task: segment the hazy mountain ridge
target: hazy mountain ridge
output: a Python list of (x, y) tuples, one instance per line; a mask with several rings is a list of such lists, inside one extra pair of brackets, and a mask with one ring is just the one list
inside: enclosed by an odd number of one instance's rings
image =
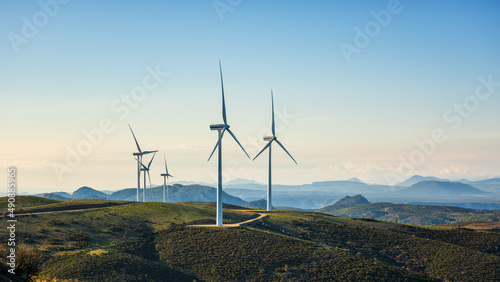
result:
[[(193, 201), (212, 202), (216, 201), (216, 188), (198, 185), (190, 185), (186, 186), (178, 184), (170, 185), (169, 184), (167, 202), (180, 202)], [(137, 201), (137, 188), (129, 188), (120, 190), (108, 195), (102, 192), (89, 187), (84, 186), (76, 190), (73, 194), (73, 199), (103, 199), (112, 200)], [(151, 202), (159, 202), (163, 201), (163, 186), (157, 186), (159, 187), (147, 188), (146, 191), (146, 201)], [(223, 191), (223, 202), (235, 205), (243, 205), (246, 201), (228, 194)], [(60, 197), (52, 193), (47, 193), (45, 194), (39, 194), (41, 197), (50, 198), (61, 200), (70, 200), (67, 198)], [(139, 195), (139, 199), (143, 201), (142, 188)]]
[[(500, 203), (500, 191), (496, 192), (497, 186), (500, 190), (500, 178), (493, 178), (475, 182), (471, 181), (467, 186), (457, 187), (461, 184), (443, 184), (457, 186), (456, 190), (437, 187), (442, 191), (440, 199), (436, 198), (435, 182), (426, 182), (419, 184), (421, 190), (412, 192), (413, 188), (402, 186), (393, 186), (373, 184), (367, 184), (354, 179), (339, 181), (322, 181), (299, 185), (273, 185), (273, 202), (275, 206), (285, 206), (303, 209), (316, 209), (330, 205), (339, 200), (346, 195), (361, 194), (368, 198), (373, 202), (388, 202), (397, 203), (420, 202), (432, 202), (436, 201), (450, 203), (461, 203), (461, 206), (467, 207), (467, 203), (475, 203), (477, 208), (483, 203), (484, 208), (491, 209)], [(230, 203), (234, 204), (254, 201), (266, 198), (267, 185), (261, 184), (256, 181), (241, 179), (223, 184), (224, 198), (231, 196), (239, 199)], [(168, 186), (172, 196), (166, 200), (170, 202), (199, 200), (204, 201), (209, 201), (213, 198), (207, 194), (203, 190), (189, 189), (183, 192), (174, 188), (179, 187), (196, 187), (196, 185), (214, 189), (213, 186), (194, 184), (187, 185), (176, 184)], [(121, 200), (136, 201), (136, 188), (130, 188), (117, 191), (109, 195), (105, 195), (86, 189), (86, 196), (97, 196), (112, 200)], [(162, 186), (157, 186), (152, 188), (148, 188), (147, 201), (162, 201)], [(63, 192), (55, 192), (54, 194), (73, 198), (70, 194)], [(46, 198), (63, 199), (47, 193)], [(414, 176), (408, 179), (434, 178), (430, 177)], [(480, 189), (481, 185), (485, 186), (485, 190)], [(444, 182), (444, 181), (431, 180), (431, 181)], [(467, 187), (466, 191), (461, 188)], [(433, 186), (427, 188), (423, 186)], [(494, 194), (484, 194), (490, 192)]]
[(483, 191), (472, 186), (468, 184), (465, 184), (458, 182), (440, 181), (432, 180), (425, 180), (412, 185), (405, 189), (398, 191), (398, 193), (408, 195), (414, 195), (418, 196), (422, 195), (429, 196), (435, 195), (448, 196), (471, 195), (484, 195), (489, 193), (484, 191)]
[(44, 194), (39, 194), (35, 195), (38, 196), (49, 199), (60, 200), (71, 200), (71, 198), (64, 197), (59, 195), (55, 193), (46, 193)]
[(442, 179), (432, 176), (428, 176), (426, 177), (418, 175), (415, 175), (404, 181), (396, 185), (397, 186), (403, 186), (408, 187), (413, 185), (419, 182), (426, 181), (450, 181), (447, 179)]

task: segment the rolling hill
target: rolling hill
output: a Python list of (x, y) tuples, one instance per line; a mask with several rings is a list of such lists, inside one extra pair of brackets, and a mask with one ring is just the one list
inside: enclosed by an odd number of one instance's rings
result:
[(60, 200), (69, 200), (71, 199), (69, 196), (69, 198), (61, 196), (55, 193), (46, 193), (44, 194), (38, 194), (37, 196), (49, 199)]
[(366, 198), (361, 195), (357, 195), (350, 197), (351, 196), (346, 196), (332, 205), (330, 206), (336, 209), (345, 208), (357, 205), (365, 204), (369, 204), (370, 203)]
[(72, 197), (72, 199), (82, 199), (90, 197), (98, 197), (103, 199), (107, 199), (106, 198), (108, 195), (102, 192), (86, 186), (84, 186), (80, 188), (73, 192)]
[(449, 206), (417, 205), (384, 203), (372, 203), (368, 204), (356, 205), (344, 208), (333, 205), (322, 208), (316, 211), (337, 216), (352, 218), (373, 218), (378, 220), (391, 221), (395, 221), (408, 224), (428, 225), (443, 224), (447, 224), (471, 221), (487, 221), (500, 222), (500, 210), (478, 210)]
[[(429, 228), (365, 219), (349, 219), (311, 212), (275, 211), (267, 213), (267, 217), (256, 221), (249, 226), (233, 229), (189, 226), (185, 223), (215, 219), (214, 203), (134, 203), (109, 201), (115, 205), (74, 212), (60, 212), (24, 216), (22, 222), (30, 229), (19, 229), (17, 236), (20, 244), (29, 244), (40, 257), (39, 262), (41, 277), (87, 281), (337, 281), (496, 281), (500, 276), (500, 234), (450, 227)], [(100, 200), (81, 200), (61, 201), (19, 196), (18, 204), (37, 210), (46, 210), (55, 205), (80, 205), (88, 203), (90, 208)], [(255, 216), (254, 210), (225, 205), (224, 223), (244, 221)], [(5, 240), (9, 235), (7, 229), (0, 229), (0, 240)], [(5, 267), (3, 260), (0, 267)]]
[(267, 209), (267, 200), (263, 199), (261, 199), (259, 200), (253, 201), (245, 203), (243, 206), (244, 207), (258, 209)]

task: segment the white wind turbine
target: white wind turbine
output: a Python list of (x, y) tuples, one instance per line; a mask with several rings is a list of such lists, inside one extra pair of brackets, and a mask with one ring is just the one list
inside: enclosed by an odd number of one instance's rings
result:
[(165, 190), (165, 186), (167, 190), (167, 198), (168, 196), (168, 177), (173, 177), (173, 176), (169, 174), (167, 166), (166, 157), (165, 159), (165, 155), (163, 152), (164, 157), (165, 167), (165, 173), (163, 173), (160, 175), (164, 177), (163, 195), (163, 200), (164, 204), (166, 201)]
[[(144, 151), (144, 152), (141, 150), (137, 140), (133, 131), (130, 125), (129, 126), (135, 141), (137, 148), (139, 152), (137, 153), (133, 153), (133, 156), (136, 156), (138, 173), (137, 192), (137, 202), (139, 202), (140, 184), (140, 176), (142, 168), (141, 169), (142, 163), (142, 156), (148, 154), (158, 152), (156, 151)], [(144, 190), (146, 186), (147, 185), (144, 185)]]
[(298, 165), (298, 164), (295, 160), (276, 137), (275, 128), (274, 105), (273, 93), (271, 89), (272, 105), (272, 132), (273, 136), (269, 136), (263, 137), (264, 141), (269, 141), (267, 144), (259, 153), (253, 160), (255, 160), (262, 152), (268, 148), (269, 148), (269, 170), (268, 179), (267, 200), (267, 211), (271, 211), (272, 209), (272, 177), (271, 146), (273, 141), (275, 141), (290, 157), (294, 162)]
[(217, 143), (208, 160), (209, 162), (218, 146), (218, 175), (217, 198), (217, 211), (216, 226), (223, 226), (222, 205), (222, 137), (227, 130), (231, 135), (247, 156), (249, 158), (250, 158), (247, 153), (243, 147), (229, 128), (230, 127), (227, 122), (225, 103), (223, 81), (222, 70), (221, 66), (221, 62), (219, 60), (220, 74), (221, 78), (222, 100), (222, 113), (224, 124), (209, 125), (211, 130), (217, 130), (219, 138)]
[(149, 172), (151, 164), (155, 156), (156, 152), (154, 152), (153, 156), (148, 164), (147, 168), (144, 164), (141, 163), (142, 167), (142, 169), (140, 170), (144, 171), (144, 187), (143, 198), (143, 202), (146, 202), (146, 172), (148, 175), (150, 186), (151, 189), (151, 183), (150, 174)]

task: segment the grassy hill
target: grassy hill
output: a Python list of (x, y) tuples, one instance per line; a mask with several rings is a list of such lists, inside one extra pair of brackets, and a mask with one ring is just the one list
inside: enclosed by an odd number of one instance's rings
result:
[(336, 209), (345, 208), (357, 205), (365, 204), (369, 204), (370, 202), (365, 198), (361, 195), (357, 195), (350, 197), (351, 196), (346, 196), (338, 201), (331, 206)]
[(245, 203), (243, 206), (245, 207), (257, 209), (267, 209), (267, 200), (263, 199), (259, 199), (261, 200), (257, 200)]
[[(401, 281), (439, 281), (446, 280), (469, 281), (492, 281), (500, 279), (500, 234), (443, 226), (428, 228), (380, 221), (342, 218), (319, 213), (288, 211), (265, 212), (269, 216), (256, 221), (249, 226), (237, 229), (206, 228), (186, 225), (186, 223), (215, 219), (214, 203), (131, 203), (117, 202), (111, 206), (97, 206), (93, 209), (69, 212), (61, 210), (62, 205), (88, 204), (87, 208), (100, 201), (86, 200), (55, 202), (39, 202), (33, 197), (20, 197), (18, 201), (30, 206), (31, 210), (50, 210), (50, 206), (56, 208), (57, 212), (19, 217), (17, 236), (20, 243), (30, 244), (40, 256), (40, 275), (60, 279), (77, 279), (81, 281), (245, 281), (378, 281), (382, 280)], [(224, 223), (239, 222), (255, 217), (256, 211), (235, 206), (224, 205)], [(0, 240), (6, 240), (8, 234), (6, 229), (0, 229)]]
[(479, 210), (456, 207), (448, 206), (418, 205), (383, 203), (373, 203), (371, 204), (357, 205), (345, 208), (339, 208), (333, 205), (322, 208), (316, 211), (342, 217), (367, 218), (372, 218), (387, 221), (395, 221), (408, 224), (428, 225), (443, 224), (472, 221), (500, 221), (500, 210)]

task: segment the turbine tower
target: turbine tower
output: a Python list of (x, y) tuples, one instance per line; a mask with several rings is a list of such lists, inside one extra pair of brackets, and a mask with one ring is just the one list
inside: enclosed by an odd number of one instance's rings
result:
[(254, 160), (264, 151), (268, 148), (269, 148), (269, 170), (268, 179), (267, 200), (267, 211), (272, 211), (272, 177), (271, 146), (273, 141), (275, 141), (290, 157), (294, 162), (298, 165), (298, 164), (295, 160), (276, 137), (275, 128), (274, 105), (273, 93), (271, 89), (272, 107), (272, 136), (268, 136), (264, 137), (264, 141), (269, 141), (265, 147), (263, 148), (253, 160)]
[(166, 160), (165, 155), (163, 152), (164, 157), (165, 167), (165, 173), (163, 173), (160, 175), (164, 177), (163, 195), (163, 200), (164, 204), (166, 202), (165, 191), (165, 187), (167, 187), (167, 198), (168, 196), (168, 177), (174, 177), (168, 173), (167, 163)]
[(210, 125), (210, 130), (218, 130), (218, 140), (210, 156), (207, 161), (209, 161), (213, 155), (216, 149), (218, 148), (218, 175), (217, 198), (217, 211), (216, 226), (223, 226), (222, 203), (222, 138), (225, 132), (228, 131), (249, 159), (250, 158), (246, 151), (229, 128), (230, 127), (227, 122), (225, 102), (222, 71), (221, 63), (219, 59), (219, 64), (221, 80), (222, 98), (222, 115), (224, 124)]
[[(137, 160), (138, 181), (137, 184), (137, 202), (139, 202), (140, 184), (140, 180), (142, 161), (142, 156), (148, 154), (158, 152), (156, 151), (144, 151), (144, 152), (141, 150), (137, 140), (133, 131), (129, 123), (129, 127), (131, 131), (136, 144), (137, 148), (139, 152), (135, 153), (133, 153), (133, 156), (135, 156)], [(145, 189), (145, 184), (144, 187)]]
[(151, 164), (155, 156), (156, 152), (153, 155), (153, 156), (148, 164), (147, 168), (144, 164), (141, 163), (142, 167), (142, 169), (140, 170), (144, 171), (144, 187), (143, 198), (143, 202), (146, 202), (146, 172), (148, 175), (150, 186), (151, 189), (151, 183), (150, 174), (149, 172)]

